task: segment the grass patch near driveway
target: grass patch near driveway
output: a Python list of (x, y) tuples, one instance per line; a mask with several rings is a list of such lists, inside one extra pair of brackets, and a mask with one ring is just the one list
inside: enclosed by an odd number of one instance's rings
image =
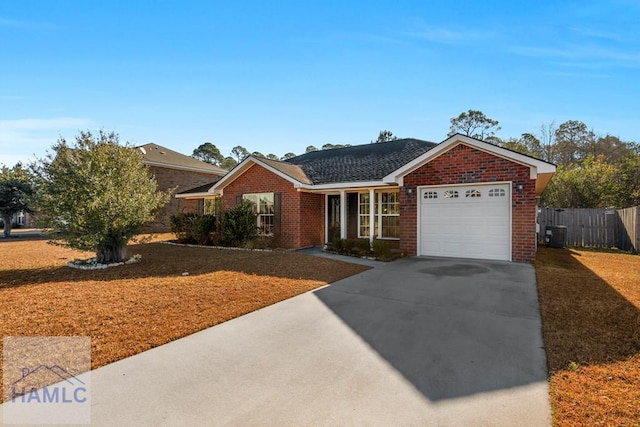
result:
[(280, 301), (363, 271), (368, 267), (291, 252), (255, 252), (179, 246), (156, 243), (129, 246), (127, 255), (142, 254), (140, 263), (99, 270), (77, 270), (66, 267), (66, 263), (76, 258), (88, 258), (94, 255), (49, 245), (43, 240), (8, 239), (0, 242), (0, 331), (2, 336), (91, 336), (92, 369), (141, 352)]
[(554, 425), (563, 426), (601, 425), (606, 426), (640, 426), (640, 257), (621, 253), (600, 252), (585, 250), (539, 248), (535, 261), (544, 337), (550, 375), (549, 383)]

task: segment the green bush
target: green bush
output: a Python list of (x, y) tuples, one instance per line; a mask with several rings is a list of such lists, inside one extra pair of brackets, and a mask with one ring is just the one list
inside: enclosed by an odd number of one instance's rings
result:
[(362, 253), (367, 253), (371, 250), (370, 241), (368, 238), (360, 238), (356, 240), (355, 245), (358, 250)]
[(191, 238), (191, 227), (195, 218), (199, 215), (195, 213), (188, 212), (190, 213), (181, 213), (173, 215), (170, 218), (171, 232), (175, 234), (178, 241), (185, 243), (193, 243), (193, 241), (189, 241)]
[(344, 249), (343, 246), (343, 241), (344, 240), (339, 237), (335, 237), (332, 239), (331, 246), (332, 250), (338, 252), (338, 253), (342, 253)]
[(203, 215), (197, 217), (193, 219), (190, 229), (190, 234), (192, 238), (197, 244), (202, 245), (208, 245), (212, 243), (213, 234), (216, 230), (216, 217), (213, 215)]
[(391, 256), (391, 248), (388, 242), (383, 240), (374, 239), (373, 244), (373, 253), (376, 258), (385, 259), (389, 259)]
[(342, 239), (342, 251), (341, 253), (347, 254), (351, 254), (355, 245), (355, 243), (354, 239)]
[(238, 205), (223, 213), (221, 228), (221, 235), (223, 243), (232, 246), (243, 246), (245, 243), (254, 239), (258, 236), (257, 217), (254, 203), (248, 200), (243, 200)]
[(199, 215), (195, 213), (181, 213), (170, 216), (171, 230), (175, 235), (178, 241), (182, 243), (193, 243), (201, 245), (208, 245), (212, 243), (213, 235), (217, 228), (216, 217), (213, 215)]

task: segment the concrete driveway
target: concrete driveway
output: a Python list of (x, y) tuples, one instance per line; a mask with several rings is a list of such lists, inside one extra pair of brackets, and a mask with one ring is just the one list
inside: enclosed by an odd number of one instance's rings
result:
[(91, 376), (93, 425), (331, 425), (530, 426), (550, 425), (550, 410), (547, 395), (546, 368), (533, 267), (521, 264), (425, 258), (409, 258), (386, 264), (321, 289), (294, 298), (94, 371)]

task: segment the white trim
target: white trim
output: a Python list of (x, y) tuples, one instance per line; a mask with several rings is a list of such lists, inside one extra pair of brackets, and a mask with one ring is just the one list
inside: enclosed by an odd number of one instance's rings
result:
[(496, 182), (487, 182), (465, 183), (438, 185), (428, 185), (416, 186), (416, 235), (416, 254), (418, 257), (422, 253), (421, 246), (421, 209), (422, 201), (421, 194), (423, 189), (434, 188), (452, 187), (473, 186), (509, 185), (508, 203), (509, 209), (508, 215), (509, 221), (509, 261), (513, 261), (513, 211), (512, 198), (514, 182), (512, 181), (498, 181)]
[(341, 239), (347, 239), (346, 209), (346, 193), (343, 189), (340, 193), (340, 233)]
[(300, 184), (297, 188), (301, 189), (316, 190), (355, 190), (360, 189), (360, 190), (372, 187), (379, 187), (383, 188), (393, 186), (396, 184), (394, 183), (388, 183), (381, 181), (363, 181), (361, 182), (345, 182), (341, 183), (321, 184), (316, 185), (310, 184)]
[(208, 198), (212, 198), (220, 197), (220, 193), (203, 192), (199, 192), (201, 193), (192, 193), (178, 194), (174, 195), (175, 198), (182, 199), (193, 199)]
[(213, 185), (210, 191), (214, 192), (218, 192), (231, 183), (254, 165), (258, 165), (264, 168), (282, 178), (290, 182), (294, 185), (294, 188), (307, 188), (308, 184), (301, 183), (301, 182), (282, 172), (257, 158), (258, 157), (248, 156), (240, 163)]
[(460, 144), (464, 144), (510, 161), (526, 166), (530, 168), (530, 179), (536, 179), (538, 174), (547, 173), (555, 173), (556, 166), (547, 162), (540, 160), (482, 141), (462, 135), (457, 134), (452, 136), (436, 146), (383, 178), (384, 183), (396, 183), (401, 186), (403, 185), (403, 177)]
[[(375, 222), (375, 190), (371, 188), (369, 191), (369, 211), (370, 209), (369, 216), (369, 239), (372, 243), (374, 238)], [(360, 204), (358, 204), (358, 215), (359, 211)], [(360, 233), (360, 229), (358, 229), (358, 236)], [(381, 227), (381, 222), (379, 225), (379, 230)]]
[(324, 201), (325, 201), (324, 208), (325, 236), (325, 243), (329, 243), (328, 238), (328, 224), (329, 226), (328, 217), (328, 200), (329, 194), (325, 194)]
[(215, 171), (208, 169), (192, 167), (184, 166), (177, 165), (151, 161), (147, 160), (143, 160), (143, 163), (148, 166), (159, 167), (170, 169), (183, 170), (201, 173), (205, 173), (219, 177), (225, 176), (227, 172)]

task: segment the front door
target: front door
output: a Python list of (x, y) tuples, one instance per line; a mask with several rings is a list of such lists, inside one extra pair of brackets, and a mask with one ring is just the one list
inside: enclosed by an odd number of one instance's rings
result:
[(327, 195), (327, 204), (328, 236), (328, 242), (332, 242), (333, 238), (340, 238), (341, 234), (340, 233), (341, 229), (340, 222), (340, 195)]

